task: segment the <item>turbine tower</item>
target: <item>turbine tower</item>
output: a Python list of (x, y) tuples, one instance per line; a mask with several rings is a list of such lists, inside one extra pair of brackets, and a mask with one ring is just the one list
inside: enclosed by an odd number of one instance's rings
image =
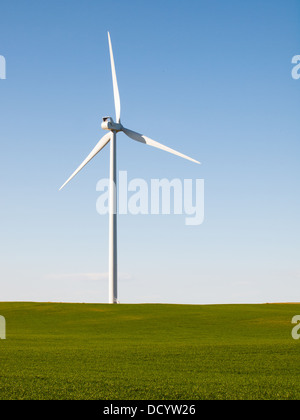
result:
[(102, 129), (109, 131), (100, 140), (95, 147), (87, 157), (62, 186), (60, 190), (95, 156), (110, 142), (110, 176), (109, 199), (109, 303), (113, 304), (118, 303), (117, 282), (117, 190), (116, 167), (116, 137), (118, 132), (123, 132), (130, 138), (134, 140), (160, 149), (176, 155), (194, 162), (200, 165), (200, 162), (155, 141), (143, 135), (124, 127), (121, 123), (120, 117), (121, 113), (121, 108), (119, 91), (118, 87), (112, 47), (110, 35), (108, 31), (108, 37), (112, 76), (114, 99), (116, 118), (116, 122), (110, 117), (104, 117), (101, 125)]

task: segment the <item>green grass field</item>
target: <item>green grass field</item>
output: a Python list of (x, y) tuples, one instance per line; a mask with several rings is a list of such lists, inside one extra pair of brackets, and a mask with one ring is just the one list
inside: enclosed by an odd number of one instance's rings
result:
[(0, 303), (0, 314), (6, 317), (6, 340), (0, 340), (0, 399), (133, 399), (152, 400), (159, 399), (300, 399), (300, 342), (292, 339), (292, 317), (300, 313), (300, 304), (228, 305), (193, 306), (187, 305), (117, 305), (38, 303)]

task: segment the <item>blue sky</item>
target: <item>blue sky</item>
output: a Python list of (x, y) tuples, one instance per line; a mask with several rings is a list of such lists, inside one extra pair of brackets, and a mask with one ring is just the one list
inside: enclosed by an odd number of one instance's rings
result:
[(292, 56), (300, 54), (300, 1), (177, 0), (151, 1), (53, 0), (49, 2), (12, 0), (1, 5), (0, 24), (0, 53), (7, 61), (7, 80), (0, 80), (0, 131), (1, 153), (0, 180), (1, 192), (0, 221), (1, 231), (0, 300), (108, 302), (108, 218), (96, 213), (97, 181), (109, 174), (109, 150), (105, 148), (62, 192), (57, 190), (87, 155), (102, 135), (101, 118), (114, 112), (107, 34), (108, 29), (112, 39), (122, 107), (122, 122), (129, 127), (201, 161), (201, 166), (132, 142), (122, 134), (118, 138), (118, 170), (127, 170), (129, 178), (205, 179), (205, 222), (200, 226), (184, 226), (184, 216), (167, 215), (120, 216), (118, 221), (119, 297), (121, 302), (220, 303), (299, 301), (300, 266), (299, 261), (299, 127), (300, 81), (291, 78)]

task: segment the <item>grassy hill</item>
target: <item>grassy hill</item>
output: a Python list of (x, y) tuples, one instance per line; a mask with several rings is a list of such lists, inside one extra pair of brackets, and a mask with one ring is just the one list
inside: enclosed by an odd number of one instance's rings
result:
[(0, 399), (204, 399), (300, 399), (300, 341), (293, 340), (291, 334), (292, 327), (291, 320), (294, 315), (300, 314), (300, 304), (226, 305), (193, 306), (187, 305), (112, 305), (90, 304), (29, 303), (0, 303), (0, 315), (6, 316), (7, 330), (7, 340), (0, 340)]

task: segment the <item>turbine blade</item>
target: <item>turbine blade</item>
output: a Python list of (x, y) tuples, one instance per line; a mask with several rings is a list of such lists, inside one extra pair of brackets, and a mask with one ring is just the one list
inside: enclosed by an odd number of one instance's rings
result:
[(112, 47), (111, 40), (109, 32), (108, 33), (109, 46), (110, 54), (111, 66), (112, 74), (113, 88), (116, 117), (116, 122), (120, 124), (120, 114), (121, 110), (120, 99), (119, 91), (117, 81), (114, 59)]
[(97, 154), (103, 149), (110, 140), (111, 138), (111, 131), (101, 138), (101, 139), (97, 144), (95, 147), (87, 157), (82, 163), (75, 171), (70, 177), (62, 186), (60, 189), (61, 191), (69, 181), (73, 178), (74, 178), (77, 173)]
[(202, 164), (200, 162), (181, 153), (159, 143), (143, 135), (123, 127), (122, 131), (129, 137), (132, 139), (137, 141), (157, 148), (189, 160), (198, 164)]

